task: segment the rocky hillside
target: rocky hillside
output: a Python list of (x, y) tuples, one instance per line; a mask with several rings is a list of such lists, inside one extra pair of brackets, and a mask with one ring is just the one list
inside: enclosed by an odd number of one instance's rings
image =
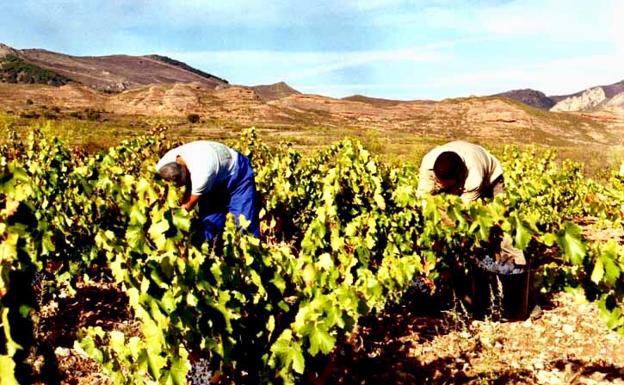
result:
[[(341, 99), (300, 93), (285, 83), (249, 87), (230, 85), (224, 80), (167, 57), (155, 55), (147, 56), (118, 55), (99, 57), (76, 57), (43, 50), (16, 50), (0, 44), (0, 63), (4, 63), (0, 86), (0, 110), (27, 117), (45, 116), (81, 118), (94, 111), (111, 116), (131, 116), (170, 117), (186, 121), (191, 114), (199, 116), (199, 121), (222, 127), (245, 127), (252, 126), (283, 129), (288, 135), (304, 134), (307, 128), (342, 128), (359, 131), (373, 129), (389, 135), (399, 134), (445, 139), (486, 139), (503, 143), (584, 144), (624, 144), (624, 95), (622, 82), (555, 99), (535, 90), (515, 90), (495, 96), (449, 99), (438, 102), (417, 100), (405, 101), (382, 99), (356, 95)], [(553, 112), (546, 110), (556, 101)]]
[(557, 102), (543, 93), (543, 92), (531, 89), (520, 89), (518, 90), (513, 90), (493, 95), (494, 96), (506, 97), (521, 102), (530, 106), (538, 108), (547, 110), (553, 107)]
[(358, 130), (374, 130), (390, 135), (402, 133), (406, 135), (445, 139), (492, 140), (504, 143), (525, 143), (530, 142), (555, 145), (580, 144), (623, 144), (624, 114), (604, 113), (600, 115), (588, 114), (554, 113), (527, 106), (508, 98), (492, 97), (449, 99), (438, 102), (430, 101), (415, 101), (373, 102), (367, 99), (347, 100), (297, 93), (267, 101), (252, 87), (233, 86), (214, 88), (195, 83), (154, 84), (112, 94), (103, 93), (75, 83), (59, 87), (6, 84), (0, 84), (0, 110), (25, 115), (44, 115), (51, 110), (73, 116), (94, 110), (121, 116), (139, 115), (186, 118), (191, 114), (198, 114), (202, 122), (217, 122), (222, 127), (250, 127), (281, 128), (286, 135), (304, 135), (309, 127), (334, 129), (340, 127)]
[(586, 111), (601, 105), (607, 101), (606, 93), (602, 87), (594, 87), (586, 90), (579, 95), (567, 97), (558, 102), (556, 105), (551, 108), (551, 111)]
[(623, 106), (622, 101), (624, 90), (624, 80), (619, 82), (604, 86), (593, 87), (570, 95), (555, 96), (550, 97), (558, 103), (550, 109), (553, 111), (591, 111), (603, 107), (618, 107)]
[(546, 96), (543, 92), (530, 89), (514, 90), (492, 95), (497, 96), (506, 97), (523, 103), (527, 105), (545, 110), (550, 110), (556, 112), (566, 111), (570, 112), (579, 111), (592, 111), (604, 107), (622, 107), (622, 97), (618, 95), (624, 94), (624, 80), (610, 85), (592, 87), (572, 94), (564, 95), (556, 95)]
[(71, 80), (55, 72), (27, 62), (13, 53), (7, 53), (0, 57), (0, 82), (8, 83), (33, 84), (43, 84), (57, 86), (68, 84)]
[(621, 93), (613, 97), (608, 101), (606, 105), (610, 107), (619, 107), (624, 108), (624, 92)]
[(18, 51), (4, 44), (0, 43), (0, 58), (4, 57), (7, 55), (17, 55), (19, 54)]
[(342, 98), (342, 100), (361, 102), (370, 104), (374, 106), (393, 106), (401, 103), (401, 101), (386, 99), (369, 97), (361, 95), (354, 95)]
[(193, 68), (186, 64), (173, 59), (157, 55), (140, 56), (118, 55), (91, 57), (80, 57), (63, 54), (40, 49), (31, 49), (17, 50), (0, 43), (0, 54), (3, 74), (0, 78), (3, 82), (48, 84), (57, 86), (73, 82), (101, 91), (110, 92), (119, 92), (151, 84), (174, 83), (199, 83), (208, 88), (212, 88), (228, 84), (226, 80)]
[(158, 60), (165, 63), (181, 68), (185, 70), (199, 75), (207, 79), (211, 79), (217, 81), (217, 82), (228, 83), (228, 81), (190, 66), (183, 62), (170, 58), (166, 56), (158, 55), (148, 55), (144, 57), (146, 57)]
[(284, 82), (279, 82), (274, 84), (266, 85), (260, 85), (251, 87), (260, 98), (265, 101), (270, 101), (275, 100), (292, 95), (299, 94), (301, 93)]
[(624, 80), (608, 85), (599, 86), (593, 87), (577, 92), (573, 94), (565, 95), (555, 95), (549, 97), (557, 102), (561, 101), (567, 98), (578, 96), (589, 90), (593, 88), (601, 88), (604, 92), (607, 98), (612, 98), (615, 96), (624, 92)]

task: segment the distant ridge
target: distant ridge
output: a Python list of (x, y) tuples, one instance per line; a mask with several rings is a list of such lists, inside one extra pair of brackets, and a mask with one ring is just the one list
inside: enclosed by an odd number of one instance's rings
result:
[(551, 108), (556, 104), (556, 101), (549, 97), (544, 94), (543, 92), (531, 89), (518, 89), (496, 94), (491, 96), (506, 97), (523, 103), (533, 107), (549, 110)]
[(20, 67), (18, 74), (10, 73), (0, 77), (0, 81), (8, 82), (50, 84), (55, 86), (66, 84), (71, 81), (103, 92), (118, 92), (151, 84), (176, 83), (188, 83), (195, 82), (212, 89), (229, 83), (226, 80), (197, 69), (177, 60), (159, 55), (135, 56), (126, 55), (92, 56), (79, 57), (63, 54), (41, 49), (27, 49), (19, 50), (0, 43), (0, 58), (5, 62), (11, 60), (11, 71), (15, 72), (14, 67)]
[(353, 101), (361, 102), (370, 104), (374, 106), (384, 107), (394, 106), (402, 102), (401, 101), (388, 99), (369, 97), (362, 95), (354, 95), (342, 98), (342, 100)]
[(222, 82), (228, 85), (228, 81), (190, 66), (183, 62), (161, 55), (154, 54), (152, 55), (147, 55), (144, 57), (152, 58), (163, 62), (183, 69), (194, 73), (204, 77), (210, 79)]
[(590, 111), (601, 108), (605, 106), (620, 106), (621, 95), (624, 94), (624, 80), (608, 85), (591, 87), (573, 94), (568, 95), (552, 96), (551, 98), (558, 103), (550, 109), (553, 111)]
[(259, 85), (251, 87), (262, 100), (267, 101), (277, 100), (291, 95), (302, 94), (284, 82), (279, 82), (274, 84), (266, 85)]
[[(48, 106), (79, 115), (81, 109), (96, 109), (123, 115), (174, 116), (197, 114), (209, 121), (229, 121), (241, 125), (272, 124), (295, 127), (301, 124), (325, 126), (343, 125), (369, 127), (375, 125), (413, 130), (417, 132), (462, 136), (471, 131), (477, 137), (495, 130), (498, 137), (512, 136), (522, 132), (522, 140), (527, 137), (525, 130), (529, 125), (536, 138), (543, 134), (552, 141), (596, 141), (602, 143), (622, 142), (621, 129), (624, 125), (624, 81), (590, 88), (571, 95), (548, 96), (538, 90), (521, 89), (504, 92), (491, 97), (465, 97), (439, 101), (423, 100), (404, 101), (355, 95), (340, 99), (318, 95), (303, 94), (284, 82), (254, 86), (232, 85), (223, 79), (172, 58), (156, 54), (143, 56), (117, 55), (90, 57), (79, 57), (38, 49), (16, 49), (0, 43), (0, 110), (32, 116), (49, 113)], [(604, 131), (602, 124), (619, 131)], [(587, 117), (578, 128), (580, 116)], [(576, 110), (583, 114), (565, 115)]]
[(602, 88), (607, 98), (611, 98), (619, 94), (624, 92), (624, 80), (608, 85), (594, 86), (577, 92), (572, 94), (564, 95), (554, 95), (549, 97), (558, 102), (569, 97), (580, 96), (585, 92), (590, 89), (597, 88)]
[(545, 110), (549, 110), (557, 112), (566, 111), (592, 111), (607, 106), (621, 106), (624, 92), (624, 80), (609, 85), (597, 86), (591, 87), (571, 94), (546, 96), (543, 92), (531, 89), (521, 89), (508, 91), (496, 94), (491, 96), (506, 97), (518, 101), (527, 105)]

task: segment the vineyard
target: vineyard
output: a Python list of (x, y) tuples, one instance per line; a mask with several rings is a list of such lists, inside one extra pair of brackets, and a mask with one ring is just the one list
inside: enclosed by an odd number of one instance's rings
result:
[(196, 217), (178, 206), (179, 190), (154, 176), (154, 166), (161, 155), (178, 143), (166, 140), (162, 131), (131, 140), (94, 155), (67, 146), (58, 139), (33, 130), (23, 135), (10, 133), (0, 148), (0, 385), (39, 382), (54, 363), (50, 342), (36, 337), (45, 326), (37, 312), (54, 298), (76, 295), (78, 287), (96, 283), (118, 287), (125, 295), (123, 304), (138, 326), (134, 329), (87, 325), (61, 343), (79, 350), (98, 362), (114, 384), (186, 384), (190, 368), (198, 362), (207, 363), (215, 382), (226, 384), (287, 384), (320, 382), (337, 346), (349, 341), (363, 318), (410, 299), (414, 307), (452, 294), (458, 270), (464, 272), (490, 255), (492, 245), (506, 233), (513, 239), (514, 246), (524, 251), (541, 294), (575, 289), (597, 304), (608, 327), (624, 333), (624, 244), (620, 238), (603, 234), (619, 234), (624, 225), (624, 174), (616, 169), (601, 183), (584, 177), (582, 165), (568, 161), (559, 162), (554, 152), (521, 151), (510, 146), (502, 159), (507, 193), (492, 200), (465, 204), (455, 196), (417, 196), (418, 173), (415, 165), (388, 165), (353, 140), (345, 140), (306, 156), (286, 145), (270, 148), (257, 138), (254, 130), (245, 131), (234, 147), (252, 160), (260, 202), (261, 238), (239, 232), (230, 217), (222, 238), (213, 244), (202, 243)]

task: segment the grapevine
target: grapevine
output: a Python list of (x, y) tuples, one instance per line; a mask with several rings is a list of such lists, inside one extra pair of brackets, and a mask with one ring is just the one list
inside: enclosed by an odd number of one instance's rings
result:
[[(0, 375), (7, 385), (27, 381), (33, 355), (40, 354), (42, 342), (32, 339), (37, 323), (35, 297), (63, 290), (72, 292), (78, 281), (107, 277), (124, 291), (141, 331), (136, 336), (98, 327), (85, 328), (74, 346), (102, 364), (114, 383), (139, 384), (144, 383), (185, 384), (191, 363), (200, 359), (225, 383), (295, 383), (319, 375), (318, 358), (328, 356), (355, 331), (360, 320), (400, 301), (416, 282), (429, 282), (432, 290), (439, 292), (449, 285), (444, 271), (458, 262), (478, 258), (477, 263), (489, 263), (487, 252), (493, 237), (508, 234), (517, 248), (524, 250), (532, 268), (541, 270), (543, 290), (577, 288), (598, 304), (609, 327), (624, 332), (624, 246), (616, 240), (593, 240), (584, 235), (581, 219), (591, 217), (595, 228), (623, 228), (624, 178), (616, 170), (604, 184), (584, 178), (582, 166), (568, 161), (559, 164), (553, 151), (542, 154), (510, 147), (502, 158), (507, 193), (489, 201), (466, 204), (454, 196), (417, 196), (418, 177), (412, 164), (392, 168), (355, 141), (343, 140), (312, 155), (304, 155), (287, 146), (272, 148), (262, 143), (250, 129), (233, 146), (252, 160), (261, 204), (260, 216), (262, 235), (259, 239), (237, 231), (233, 218), (229, 218), (220, 243), (202, 243), (197, 218), (178, 207), (179, 191), (155, 176), (153, 166), (162, 154), (177, 143), (165, 140), (161, 132), (133, 139), (96, 155), (87, 155), (35, 130), (23, 139), (11, 134), (0, 150), (0, 300)], [(43, 276), (39, 293), (24, 294), (17, 281), (33, 282)]]

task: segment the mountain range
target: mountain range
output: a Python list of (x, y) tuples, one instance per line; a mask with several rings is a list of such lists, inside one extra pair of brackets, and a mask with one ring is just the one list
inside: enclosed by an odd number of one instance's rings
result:
[(604, 107), (624, 107), (624, 80), (612, 84), (592, 87), (569, 95), (546, 96), (543, 92), (531, 89), (524, 89), (508, 91), (493, 95), (498, 96), (507, 97), (537, 108), (555, 111), (590, 111)]
[(171, 83), (180, 82), (184, 83), (196, 82), (206, 87), (211, 88), (227, 84), (226, 80), (191, 67), (184, 63), (164, 56), (156, 55), (137, 56), (117, 55), (94, 57), (77, 57), (40, 49), (30, 49), (18, 50), (0, 43), (0, 79), (12, 83), (33, 83), (53, 85), (63, 85), (71, 83), (83, 85), (99, 91), (108, 92), (118, 92), (150, 84)]
[(340, 99), (300, 93), (285, 83), (251, 86), (234, 85), (219, 77), (194, 68), (182, 62), (160, 55), (133, 56), (117, 55), (94, 57), (77, 57), (40, 49), (16, 49), (0, 44), (0, 110), (30, 115), (51, 109), (78, 116), (80, 111), (95, 110), (118, 115), (179, 116), (198, 114), (204, 120), (221, 122), (225, 125), (244, 126), (286, 127), (292, 130), (313, 126), (317, 127), (376, 128), (383, 130), (399, 130), (424, 136), (446, 138), (486, 138), (519, 142), (535, 139), (545, 143), (581, 143), (624, 144), (621, 133), (624, 126), (624, 82), (594, 87), (569, 95), (547, 96), (542, 92), (530, 89), (509, 91), (490, 96), (447, 99), (438, 102), (425, 100), (403, 101), (356, 95)]

